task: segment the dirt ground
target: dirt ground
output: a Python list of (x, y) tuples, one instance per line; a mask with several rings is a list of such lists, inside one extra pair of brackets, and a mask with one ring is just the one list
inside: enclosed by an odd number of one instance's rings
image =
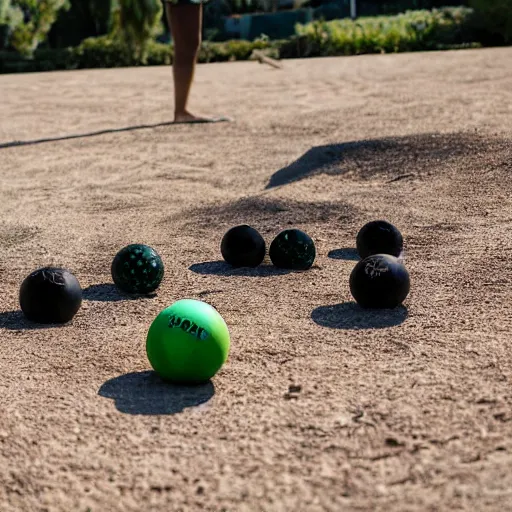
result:
[[(510, 510), (512, 506), (512, 144), (512, 48), (287, 61), (281, 70), (253, 62), (200, 65), (191, 101), (195, 111), (234, 116), (234, 123), (172, 127), (171, 69), (164, 67), (0, 76), (0, 273), (3, 285), (0, 300), (0, 511), (5, 512), (109, 512), (172, 511), (253, 512)], [(203, 299), (217, 308), (229, 326), (232, 344), (228, 362), (208, 385), (189, 389), (166, 385), (153, 375), (144, 350), (147, 328), (161, 309), (183, 297)], [(348, 285), (357, 231), (366, 222), (381, 217), (393, 222), (403, 232), (412, 288), (403, 308), (378, 314), (360, 310), (352, 302)], [(305, 273), (277, 272), (269, 263), (254, 270), (229, 270), (220, 260), (219, 242), (229, 226), (246, 222), (259, 229), (269, 243), (280, 230), (292, 226), (308, 231), (318, 245), (315, 266)], [(68, 266), (84, 287), (84, 304), (70, 325), (44, 328), (26, 322), (18, 310), (18, 289), (23, 278), (34, 269), (49, 264)], [(133, 300), (118, 294), (111, 283), (110, 264), (118, 248), (133, 242), (149, 243), (161, 254), (166, 267), (164, 282), (155, 297)]]

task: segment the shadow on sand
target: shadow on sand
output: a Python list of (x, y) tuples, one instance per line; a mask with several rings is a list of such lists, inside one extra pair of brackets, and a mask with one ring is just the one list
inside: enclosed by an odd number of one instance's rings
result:
[(484, 142), (482, 138), (475, 134), (463, 133), (445, 134), (428, 133), (417, 135), (355, 141), (313, 147), (291, 164), (276, 171), (270, 178), (265, 188), (266, 190), (296, 182), (318, 173), (337, 175), (350, 171), (355, 172), (360, 178), (369, 179), (378, 174), (388, 178), (390, 182), (413, 178), (416, 174), (403, 171), (412, 167), (421, 174), (426, 174), (439, 167), (439, 163), (458, 157), (467, 157), (480, 151)]
[(36, 330), (56, 328), (65, 327), (63, 326), (69, 325), (69, 322), (65, 324), (42, 324), (29, 321), (20, 309), (15, 311), (0, 312), (0, 328), (11, 330)]
[(154, 371), (145, 371), (125, 374), (111, 379), (105, 382), (98, 391), (98, 395), (107, 398), (113, 399), (117, 410), (125, 414), (138, 415), (172, 415), (182, 412), (187, 408), (196, 407), (206, 403), (215, 395), (215, 389), (211, 380), (203, 384), (186, 386), (182, 385), (174, 385), (163, 380)]
[(284, 275), (292, 272), (292, 270), (280, 269), (269, 264), (263, 264), (257, 267), (243, 267), (239, 268), (233, 267), (223, 261), (211, 261), (191, 265), (188, 269), (198, 274), (207, 275), (232, 276), (259, 277), (269, 277), (279, 275)]
[(335, 329), (362, 330), (363, 329), (377, 329), (400, 325), (407, 318), (408, 312), (406, 307), (402, 306), (392, 309), (364, 309), (354, 302), (348, 302), (340, 304), (321, 306), (312, 311), (311, 317), (315, 323), (324, 327)]
[(168, 126), (175, 124), (172, 120), (167, 122), (164, 122), (152, 124), (145, 124), (119, 128), (106, 129), (92, 132), (56, 137), (45, 138), (21, 141), (13, 141), (4, 143), (0, 143), (0, 149), (22, 146), (42, 144), (42, 143), (62, 141), (74, 139), (93, 137), (111, 133), (117, 133), (130, 131)]
[(126, 294), (120, 291), (114, 284), (108, 283), (104, 283), (102, 284), (92, 285), (83, 290), (83, 298), (90, 301), (108, 302), (127, 301), (131, 300), (148, 299), (156, 297), (156, 293), (145, 295), (136, 294), (132, 295)]
[(342, 248), (338, 249), (332, 250), (328, 253), (328, 257), (332, 259), (345, 260), (355, 261), (359, 261), (360, 259), (359, 255), (356, 249), (352, 248)]

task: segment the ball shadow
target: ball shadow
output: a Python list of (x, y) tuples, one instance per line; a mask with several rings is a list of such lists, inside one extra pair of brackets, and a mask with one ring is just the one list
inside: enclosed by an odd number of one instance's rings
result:
[(100, 284), (92, 285), (83, 290), (83, 298), (90, 301), (111, 302), (135, 300), (152, 298), (156, 297), (156, 293), (146, 294), (148, 295), (140, 294), (128, 294), (121, 292), (113, 283), (104, 283)]
[(61, 323), (50, 324), (36, 323), (27, 319), (21, 310), (14, 311), (0, 312), (0, 328), (11, 330), (36, 330), (56, 328), (64, 327), (71, 322), (60, 324)]
[(377, 329), (395, 326), (399, 325), (404, 322), (408, 315), (408, 311), (406, 307), (400, 306), (394, 309), (364, 309), (354, 302), (348, 302), (340, 304), (321, 306), (312, 311), (311, 317), (314, 322), (321, 326), (336, 329), (362, 330), (363, 329)]
[(328, 254), (328, 258), (343, 260), (358, 261), (360, 260), (360, 256), (355, 248), (341, 248), (339, 249), (331, 250)]
[(98, 395), (107, 398), (113, 399), (117, 410), (125, 414), (138, 415), (172, 415), (182, 412), (187, 408), (199, 406), (209, 401), (215, 393), (215, 389), (211, 380), (204, 384), (185, 386), (187, 385), (174, 385), (163, 380), (153, 371), (144, 371), (125, 374), (106, 381), (99, 389)]
[(256, 267), (233, 267), (223, 261), (210, 261), (191, 265), (188, 269), (198, 274), (207, 275), (234, 276), (257, 277), (268, 277), (278, 275), (284, 275), (292, 272), (292, 270), (282, 269), (276, 267), (272, 265), (267, 265), (263, 264)]

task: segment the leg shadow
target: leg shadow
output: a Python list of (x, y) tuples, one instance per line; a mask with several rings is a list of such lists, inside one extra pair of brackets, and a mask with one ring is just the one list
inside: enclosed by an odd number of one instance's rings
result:
[(114, 284), (108, 283), (104, 283), (102, 284), (92, 285), (83, 290), (83, 298), (90, 301), (110, 302), (134, 300), (148, 298), (152, 298), (156, 296), (156, 293), (145, 295), (134, 294), (132, 295), (121, 292)]
[(63, 324), (45, 324), (32, 322), (26, 318), (21, 310), (14, 311), (2, 312), (0, 314), (0, 328), (11, 330), (34, 330), (55, 328), (59, 328), (70, 324), (70, 322)]
[(399, 325), (404, 322), (408, 314), (407, 308), (403, 306), (398, 307), (394, 309), (364, 309), (354, 302), (348, 302), (339, 304), (326, 306), (321, 306), (312, 311), (311, 316), (314, 322), (321, 326), (336, 329), (346, 329), (355, 330), (384, 328)]
[(188, 269), (198, 274), (207, 275), (232, 276), (261, 277), (268, 277), (278, 275), (283, 275), (292, 272), (292, 270), (280, 269), (271, 265), (262, 264), (257, 267), (233, 267), (223, 261), (212, 261), (203, 263), (193, 264)]
[(98, 395), (107, 398), (113, 399), (117, 410), (125, 414), (140, 415), (172, 415), (182, 412), (187, 408), (199, 406), (209, 401), (215, 393), (215, 389), (211, 380), (204, 384), (190, 386), (169, 384), (152, 371), (130, 373), (111, 379), (104, 383), (98, 391)]
[(328, 257), (334, 259), (347, 260), (356, 261), (360, 260), (359, 254), (355, 248), (342, 248), (338, 249), (332, 250), (328, 253)]
[(33, 145), (45, 143), (92, 137), (98, 136), (106, 134), (117, 133), (138, 130), (169, 126), (175, 124), (172, 120), (167, 122), (163, 122), (151, 124), (144, 124), (118, 128), (112, 128), (85, 133), (60, 136), (29, 140), (15, 141), (0, 143), (0, 149), (22, 146)]

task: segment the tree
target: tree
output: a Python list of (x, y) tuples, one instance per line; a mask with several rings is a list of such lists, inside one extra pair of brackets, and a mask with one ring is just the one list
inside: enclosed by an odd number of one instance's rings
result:
[(69, 8), (69, 0), (13, 0), (13, 7), (18, 8), (23, 12), (24, 17), (23, 22), (17, 25), (12, 32), (11, 43), (15, 50), (26, 56), (31, 56), (38, 46), (46, 39), (47, 35), (56, 19), (60, 10)]
[(0, 0), (0, 50), (8, 47), (13, 30), (23, 22), (23, 13), (19, 7), (13, 6), (11, 0)]
[(73, 46), (78, 46), (85, 38), (103, 36), (110, 32), (112, 27), (112, 13), (114, 0), (70, 0), (71, 5), (69, 10), (61, 11), (48, 36), (48, 42), (51, 47), (58, 48)]
[(147, 59), (147, 49), (149, 42), (161, 33), (163, 27), (162, 22), (163, 7), (160, 0), (117, 0), (113, 16), (113, 28), (112, 35), (126, 44), (127, 51), (131, 53), (135, 60), (145, 63)]

